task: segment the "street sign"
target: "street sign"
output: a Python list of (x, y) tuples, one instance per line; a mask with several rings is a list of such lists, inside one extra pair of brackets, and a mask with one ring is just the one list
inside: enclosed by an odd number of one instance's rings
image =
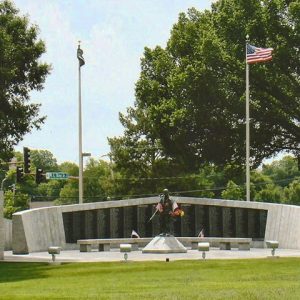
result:
[(46, 175), (46, 179), (54, 179), (59, 180), (68, 179), (69, 177), (70, 176), (66, 173), (60, 172), (47, 172)]

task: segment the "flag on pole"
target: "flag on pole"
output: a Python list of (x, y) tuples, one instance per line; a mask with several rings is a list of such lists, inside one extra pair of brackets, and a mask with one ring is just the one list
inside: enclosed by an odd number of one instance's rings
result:
[(83, 56), (83, 51), (80, 47), (80, 45), (78, 45), (77, 54), (77, 59), (78, 57), (80, 67), (84, 65), (85, 63)]
[(246, 60), (248, 64), (251, 64), (259, 62), (263, 62), (267, 61), (272, 60), (272, 54), (273, 48), (259, 48), (249, 44), (247, 44), (247, 51)]

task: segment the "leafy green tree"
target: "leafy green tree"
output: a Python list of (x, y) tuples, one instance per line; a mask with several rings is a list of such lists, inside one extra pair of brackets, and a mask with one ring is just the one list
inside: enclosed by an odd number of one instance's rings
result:
[(227, 185), (225, 190), (222, 193), (222, 197), (223, 199), (234, 200), (242, 200), (245, 198), (244, 195), (245, 194), (242, 188), (232, 181), (230, 180)]
[(275, 184), (267, 184), (265, 187), (255, 194), (254, 200), (256, 201), (263, 202), (280, 203), (284, 203), (285, 199), (285, 196), (282, 187), (274, 185)]
[(70, 181), (66, 183), (62, 189), (61, 189), (59, 194), (59, 198), (54, 201), (55, 204), (57, 205), (74, 204), (78, 204), (79, 198), (78, 181), (72, 180), (70, 180)]
[(23, 193), (13, 193), (15, 192), (9, 190), (5, 192), (4, 199), (4, 215), (5, 217), (10, 219), (12, 218), (12, 214), (19, 211), (25, 210), (29, 208), (29, 199), (30, 199), (28, 195)]
[(79, 172), (79, 168), (77, 164), (70, 162), (62, 162), (64, 163), (60, 164), (58, 168), (59, 170), (68, 174), (71, 176), (78, 176)]
[(59, 198), (60, 192), (65, 183), (63, 181), (53, 180), (49, 180), (48, 182), (39, 184), (36, 191), (36, 195), (34, 196), (34, 200), (45, 200), (45, 199), (49, 201)]
[(270, 164), (264, 165), (262, 167), (262, 173), (269, 176), (271, 179), (272, 177), (273, 182), (283, 187), (288, 185), (291, 181), (293, 181), (295, 177), (300, 176), (300, 172), (298, 168), (298, 164), (297, 159), (291, 156), (284, 156), (282, 159), (274, 161)]
[(53, 172), (58, 171), (58, 166), (57, 161), (53, 154), (50, 151), (46, 150), (31, 150), (31, 161), (32, 169), (34, 172), (36, 167), (41, 168), (42, 168), (44, 172)]
[[(168, 160), (174, 159), (190, 171), (194, 172), (208, 162), (218, 165), (229, 163), (242, 166), (245, 160), (245, 35), (250, 34), (251, 43), (261, 47), (274, 47), (274, 60), (270, 63), (251, 65), (251, 154), (253, 167), (258, 166), (264, 158), (272, 156), (282, 150), (290, 151), (298, 157), (300, 111), (299, 84), (299, 56), (298, 51), (300, 39), (300, 6), (298, 1), (269, 0), (259, 1), (219, 0), (214, 3), (211, 10), (200, 12), (195, 9), (180, 14), (178, 22), (174, 25), (166, 49), (158, 46), (153, 49), (145, 48), (144, 55), (141, 61), (141, 74), (136, 86), (136, 100), (133, 108), (129, 108), (127, 114), (119, 117), (125, 129), (124, 136), (111, 141), (112, 150), (117, 166), (122, 162), (126, 168), (125, 160), (134, 156), (141, 142), (151, 147), (158, 144), (161, 148), (160, 156)], [(123, 150), (115, 152), (116, 145)]]
[(112, 186), (108, 184), (109, 179), (111, 179), (112, 174), (108, 163), (102, 160), (96, 160), (91, 158), (88, 163), (84, 171), (84, 197), (86, 202), (94, 202), (103, 200), (107, 200), (108, 193)]
[(46, 77), (49, 73), (50, 68), (48, 64), (41, 62), (41, 57), (45, 50), (45, 46), (43, 42), (38, 39), (38, 26), (30, 24), (28, 18), (20, 15), (18, 9), (16, 9), (11, 1), (4, 0), (0, 2), (0, 158), (6, 158), (12, 154), (12, 148), (21, 140), (23, 136), (34, 128), (39, 129), (45, 118), (39, 116), (39, 104), (29, 103), (30, 96), (30, 92), (34, 90), (42, 90)]
[(290, 183), (288, 187), (284, 188), (285, 198), (286, 196), (286, 202), (289, 204), (300, 205), (300, 180), (298, 179), (297, 179)]

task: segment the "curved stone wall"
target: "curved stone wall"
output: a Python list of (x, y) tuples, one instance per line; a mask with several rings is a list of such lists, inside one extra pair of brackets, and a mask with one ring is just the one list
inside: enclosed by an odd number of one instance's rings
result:
[[(53, 207), (34, 209), (13, 214), (13, 252), (16, 254), (47, 250), (49, 246), (60, 246), (66, 249), (69, 243), (76, 243), (77, 239), (92, 238), (129, 237), (133, 228), (143, 237), (156, 236), (159, 232), (158, 218), (154, 218), (152, 222), (148, 221), (154, 210), (154, 204), (159, 200), (155, 197), (125, 200), (101, 202)], [(181, 204), (185, 212), (185, 216), (180, 220), (174, 223), (173, 231), (176, 236), (197, 236), (200, 230), (204, 227), (206, 236), (243, 237), (250, 237), (256, 240), (278, 240), (282, 248), (300, 249), (300, 207), (287, 205), (253, 202), (183, 197), (171, 197)]]

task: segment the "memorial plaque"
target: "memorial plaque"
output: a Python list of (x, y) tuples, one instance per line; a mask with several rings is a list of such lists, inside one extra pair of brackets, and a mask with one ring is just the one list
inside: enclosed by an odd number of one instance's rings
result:
[(139, 205), (137, 208), (137, 231), (141, 238), (142, 237), (146, 237), (146, 229), (147, 223), (150, 217), (148, 217), (147, 212), (148, 206), (146, 205)]
[(238, 237), (243, 238), (248, 237), (248, 216), (247, 209), (241, 208), (235, 208), (235, 225), (236, 237)]
[(259, 237), (260, 239), (264, 239), (265, 235), (265, 232), (267, 220), (267, 210), (260, 210), (259, 213)]
[[(154, 212), (154, 208), (152, 204), (148, 205), (147, 204), (146, 215), (146, 237), (152, 237), (153, 235), (153, 228), (152, 224), (153, 226), (152, 219), (150, 222), (149, 220), (152, 215)], [(154, 218), (158, 218), (158, 217), (156, 214)]]
[(110, 236), (110, 209), (106, 208), (108, 209), (101, 209), (97, 210), (97, 214), (96, 212), (97, 218), (96, 228), (97, 230), (97, 238), (109, 238)]
[(137, 211), (136, 206), (130, 206), (128, 207), (124, 207), (124, 232), (123, 236), (126, 238), (129, 237), (127, 238), (131, 237), (132, 230), (138, 231), (137, 230), (137, 215), (136, 217)]
[(222, 209), (223, 233), (223, 237), (235, 237), (235, 221), (234, 212), (234, 208), (227, 207), (223, 207)]
[(87, 210), (89, 211), (83, 211), (84, 219), (84, 238), (87, 239), (91, 239), (95, 238), (95, 233), (94, 235), (95, 227), (94, 212), (91, 210)]
[(181, 221), (182, 223), (182, 218), (176, 218), (176, 219), (171, 221), (170, 230), (172, 235), (177, 236), (183, 236), (182, 234), (181, 227), (182, 225)]
[(251, 238), (258, 238), (259, 236), (259, 211), (254, 209), (248, 209), (248, 237)]
[[(152, 224), (152, 236), (155, 236), (160, 234), (161, 233), (160, 226), (159, 217), (159, 213), (157, 213), (153, 218), (150, 223)], [(150, 214), (152, 215), (154, 213), (155, 209), (154, 210), (153, 205), (150, 205), (152, 213)]]
[(195, 215), (194, 217), (195, 212), (194, 207), (191, 205), (186, 204), (182, 204), (181, 207), (182, 208), (184, 212), (184, 215), (181, 219), (180, 217), (181, 223), (181, 236), (186, 236), (188, 237), (195, 236)]
[(65, 233), (66, 243), (73, 243), (76, 241), (73, 241), (73, 213), (64, 213), (62, 214), (63, 218), (64, 229)]
[(120, 238), (124, 237), (123, 234), (123, 208), (119, 207), (115, 207), (117, 208), (110, 208), (110, 238)]
[(209, 228), (210, 236), (213, 237), (222, 237), (222, 209), (221, 207), (211, 206), (209, 208)]
[(72, 214), (73, 218), (72, 219), (72, 224), (73, 232), (72, 230), (73, 235), (72, 238), (72, 242), (75, 243), (78, 241), (76, 240), (82, 239), (84, 238), (84, 234), (82, 234), (83, 229), (82, 231), (83, 226), (82, 221), (82, 213), (79, 211), (74, 211)]
[(204, 231), (204, 235), (206, 236), (210, 236), (209, 231), (209, 206), (197, 205), (195, 205), (195, 236), (198, 236), (201, 230), (203, 229)]

